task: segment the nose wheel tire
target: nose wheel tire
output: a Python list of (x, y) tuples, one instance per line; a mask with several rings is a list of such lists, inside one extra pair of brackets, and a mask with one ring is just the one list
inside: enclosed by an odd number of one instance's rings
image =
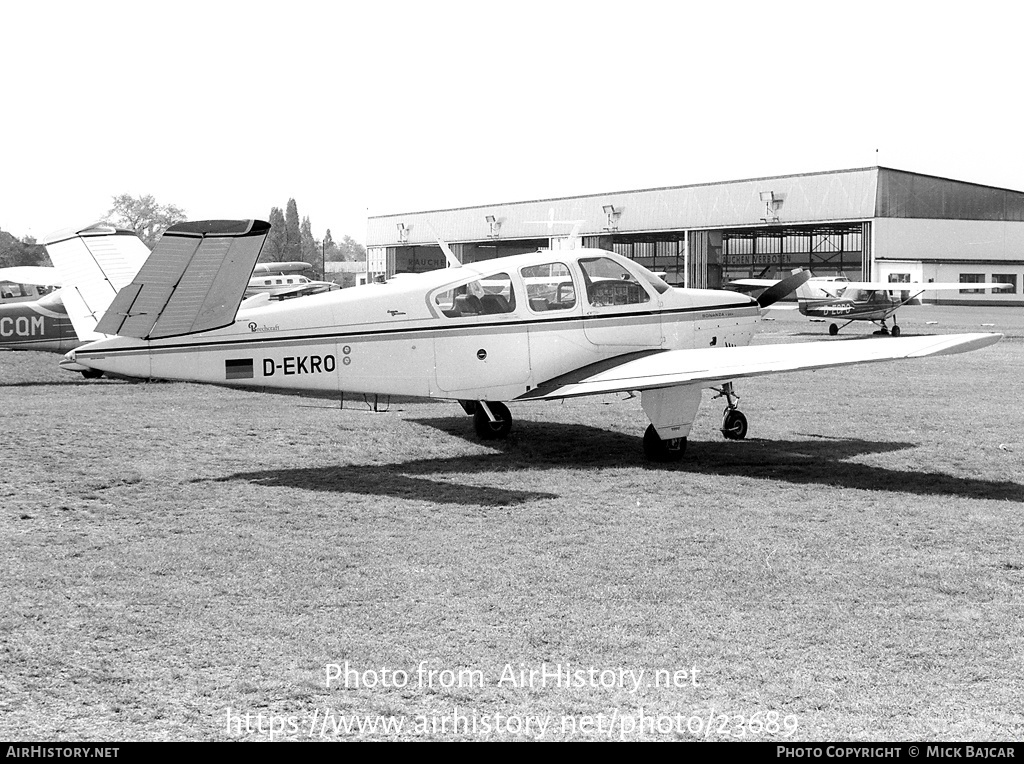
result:
[(733, 409), (726, 412), (723, 419), (722, 432), (725, 438), (733, 440), (743, 440), (746, 436), (748, 427), (746, 418), (744, 414), (737, 410)]
[(658, 462), (675, 462), (682, 459), (686, 448), (686, 438), (677, 438), (662, 440), (653, 425), (648, 426), (643, 438), (643, 447), (645, 456), (649, 461)]
[(473, 415), (476, 434), (483, 440), (505, 439), (511, 430), (512, 422), (512, 416), (507, 406), (499, 402), (488, 402), (487, 405), (496, 419), (492, 422), (483, 405), (477, 405)]

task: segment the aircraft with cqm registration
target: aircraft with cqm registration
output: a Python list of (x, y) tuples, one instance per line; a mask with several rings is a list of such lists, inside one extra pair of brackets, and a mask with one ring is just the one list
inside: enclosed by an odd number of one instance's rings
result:
[[(120, 288), (130, 283), (149, 254), (149, 249), (134, 232), (98, 223), (84, 228), (56, 232), (42, 240), (54, 267), (20, 267), (0, 269), (0, 281), (5, 285), (0, 290), (0, 350), (36, 350), (63, 353), (83, 343), (103, 338), (94, 328)], [(87, 376), (100, 376), (95, 370), (84, 367), (77, 369)]]
[(643, 439), (645, 455), (655, 461), (681, 459), (705, 387), (727, 399), (721, 430), (728, 439), (746, 436), (747, 420), (739, 410), (733, 381), (751, 376), (860, 363), (958, 353), (984, 347), (1001, 339), (998, 333), (901, 338), (886, 342), (864, 340), (749, 346), (763, 309), (810, 277), (801, 272), (766, 291), (756, 300), (736, 292), (674, 288), (635, 262), (600, 249), (546, 250), (400, 277), (392, 281), (238, 310), (269, 227), (264, 221), (191, 221), (170, 227), (132, 283), (120, 291), (96, 329), (116, 337), (72, 350), (63, 363), (136, 377), (164, 378), (242, 387), (337, 394), (344, 392), (414, 396), (456, 400), (473, 416), (477, 434), (484, 439), (506, 437), (513, 421), (506, 403), (639, 391), (643, 410), (651, 422)]
[[(929, 291), (938, 291), (1012, 288), (1013, 284), (997, 282), (855, 282), (841, 277), (814, 277), (796, 289), (799, 312), (812, 318), (845, 319), (844, 324), (830, 323), (829, 334), (833, 336), (854, 321), (869, 321), (880, 326), (877, 334), (900, 336), (901, 330), (896, 321), (896, 311)], [(729, 283), (742, 288), (769, 288), (780, 282), (772, 279), (740, 279)], [(893, 322), (891, 329), (885, 324), (891, 317)]]

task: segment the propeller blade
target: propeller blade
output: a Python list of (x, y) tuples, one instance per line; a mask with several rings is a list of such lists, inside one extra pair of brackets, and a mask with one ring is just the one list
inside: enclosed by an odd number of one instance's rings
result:
[(766, 308), (790, 294), (812, 277), (810, 271), (801, 271), (790, 276), (762, 292), (757, 301), (760, 308)]

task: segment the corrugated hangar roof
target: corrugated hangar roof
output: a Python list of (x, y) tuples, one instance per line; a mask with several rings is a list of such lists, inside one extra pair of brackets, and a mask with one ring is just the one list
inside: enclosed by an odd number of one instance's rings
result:
[[(532, 239), (568, 235), (575, 221), (581, 221), (580, 235), (599, 235), (609, 232), (607, 206), (614, 208), (611, 223), (618, 234), (697, 229), (739, 228), (777, 222), (786, 226), (831, 222), (869, 220), (875, 217), (902, 217), (1024, 221), (1024, 193), (880, 167), (865, 168), (596, 194), (374, 216), (368, 219), (367, 246), (393, 246), (436, 243), (435, 235), (449, 242), (482, 242), (494, 237), (489, 215), (497, 222), (497, 238), (503, 240)], [(772, 220), (766, 205), (773, 208), (778, 221)], [(400, 237), (399, 223), (406, 231), (404, 243)]]

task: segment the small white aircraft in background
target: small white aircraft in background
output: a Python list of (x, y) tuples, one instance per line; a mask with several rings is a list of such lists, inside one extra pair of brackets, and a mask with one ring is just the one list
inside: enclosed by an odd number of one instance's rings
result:
[(264, 221), (202, 221), (177, 224), (167, 231), (136, 278), (118, 294), (96, 329), (118, 337), (86, 345), (67, 354), (66, 363), (137, 377), (153, 377), (262, 389), (402, 395), (457, 400), (472, 417), (482, 439), (506, 437), (513, 421), (506, 402), (640, 391), (642, 408), (651, 422), (643, 439), (645, 455), (655, 461), (681, 459), (705, 387), (727, 399), (721, 431), (729, 439), (745, 438), (748, 423), (738, 407), (733, 380), (763, 374), (965, 352), (998, 342), (999, 333), (900, 338), (887, 342), (809, 342), (748, 347), (763, 309), (811, 277), (801, 272), (762, 293), (757, 301), (736, 292), (673, 288), (636, 262), (597, 249), (547, 250), (406, 276), (384, 284), (326, 293), (239, 311), (239, 305), (270, 226)]
[[(813, 277), (796, 290), (799, 312), (812, 318), (831, 318), (846, 319), (844, 324), (830, 323), (829, 334), (833, 336), (854, 321), (869, 321), (880, 326), (876, 334), (899, 336), (901, 332), (895, 314), (898, 309), (916, 300), (925, 292), (990, 288), (1011, 288), (1011, 284), (999, 282), (854, 282), (844, 277)], [(739, 279), (729, 284), (747, 288), (768, 288), (780, 282), (772, 279)], [(891, 329), (885, 323), (890, 317), (893, 321)]]
[(339, 285), (331, 282), (315, 281), (301, 274), (303, 271), (312, 270), (311, 263), (295, 261), (288, 262), (277, 262), (259, 263), (255, 267), (246, 290), (246, 297), (262, 294), (266, 294), (274, 298), (282, 299), (301, 296), (339, 289)]
[[(120, 288), (129, 284), (149, 254), (148, 248), (135, 233), (98, 223), (84, 228), (57, 232), (46, 237), (42, 242), (55, 267), (19, 267), (0, 270), (0, 294), (0, 349), (46, 351), (64, 353), (77, 346), (106, 336), (95, 331), (96, 324)], [(100, 372), (85, 367), (76, 369), (88, 377), (100, 376)]]

